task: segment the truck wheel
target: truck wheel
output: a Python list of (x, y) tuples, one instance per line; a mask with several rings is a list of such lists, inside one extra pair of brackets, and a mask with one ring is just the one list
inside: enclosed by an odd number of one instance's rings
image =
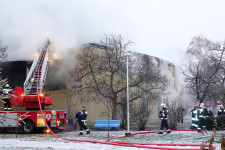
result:
[(23, 133), (29, 134), (33, 132), (35, 128), (35, 126), (33, 122), (31, 121), (25, 121), (24, 125), (23, 123), (22, 125), (22, 129)]

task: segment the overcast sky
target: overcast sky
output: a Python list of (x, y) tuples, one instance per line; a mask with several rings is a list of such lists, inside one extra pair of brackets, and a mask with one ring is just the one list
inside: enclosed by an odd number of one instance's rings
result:
[(186, 49), (193, 36), (196, 36), (201, 34), (214, 41), (218, 41), (222, 42), (225, 38), (225, 0), (0, 0), (0, 39), (2, 43), (8, 46), (9, 54), (9, 60), (18, 60), (30, 58), (48, 37), (53, 42), (54, 46), (58, 52), (64, 52), (69, 48), (76, 47), (82, 44), (92, 42), (97, 42), (104, 37), (104, 33), (109, 34), (121, 34), (124, 38), (135, 42), (131, 50), (162, 58), (179, 66), (184, 60), (183, 53)]

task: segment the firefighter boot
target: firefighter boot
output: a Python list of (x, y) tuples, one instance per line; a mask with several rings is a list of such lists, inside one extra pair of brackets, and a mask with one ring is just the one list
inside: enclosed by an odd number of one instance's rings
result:
[(170, 129), (168, 129), (166, 133), (171, 133)]
[(90, 134), (90, 132), (88, 128), (86, 131), (87, 133), (85, 134)]
[(161, 132), (158, 132), (158, 134), (163, 134), (163, 131), (159, 131)]

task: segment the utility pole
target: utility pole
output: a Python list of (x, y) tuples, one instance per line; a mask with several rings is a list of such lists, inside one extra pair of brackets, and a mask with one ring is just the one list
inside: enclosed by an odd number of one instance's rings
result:
[(127, 62), (127, 133), (125, 133), (125, 136), (131, 136), (130, 130), (129, 117), (129, 72), (128, 74), (129, 70), (128, 67), (129, 69), (129, 63), (128, 65), (129, 61), (128, 60), (129, 55), (127, 52), (126, 56)]

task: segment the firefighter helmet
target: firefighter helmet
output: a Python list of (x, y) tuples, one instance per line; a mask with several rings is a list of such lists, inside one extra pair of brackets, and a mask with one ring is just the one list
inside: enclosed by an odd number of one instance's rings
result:
[(201, 102), (200, 107), (204, 107), (204, 103), (202, 103)]
[(166, 104), (164, 103), (162, 103), (161, 106), (162, 108), (166, 108)]
[(9, 84), (7, 84), (6, 83), (5, 88), (9, 88)]

